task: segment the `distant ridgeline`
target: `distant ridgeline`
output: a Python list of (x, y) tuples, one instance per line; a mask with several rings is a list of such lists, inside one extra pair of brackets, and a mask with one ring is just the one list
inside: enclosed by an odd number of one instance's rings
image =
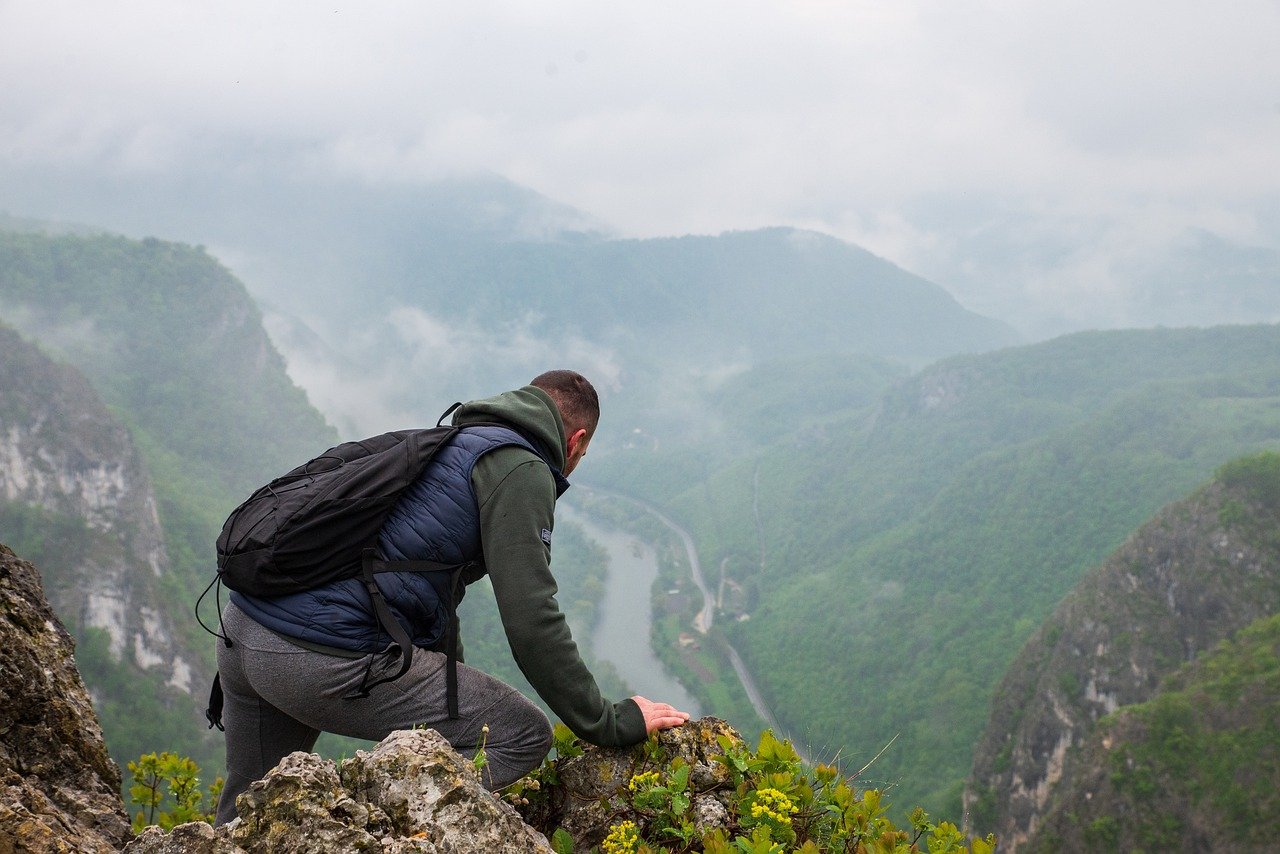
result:
[(741, 353), (756, 361), (837, 353), (863, 353), (921, 364), (946, 355), (988, 349), (1016, 342), (1017, 336), (1006, 324), (966, 311), (943, 288), (847, 242), (820, 233), (784, 228), (655, 239), (496, 243), (483, 249), (465, 243), (441, 245), (426, 241), (413, 244), (419, 253), (410, 267), (431, 273), (414, 280), (403, 276), (388, 280), (384, 294), (404, 303), (451, 309), (458, 316), (491, 320), (537, 313), (552, 332), (573, 332), (611, 344), (632, 363), (657, 341), (679, 359), (726, 358)]
[(1113, 850), (1263, 850), (1275, 847), (1280, 827), (1280, 456), (1272, 452), (1227, 463), (1212, 482), (1184, 500), (1169, 505), (1080, 583), (1055, 611), (1017, 657), (996, 694), (986, 732), (977, 750), (965, 801), (974, 830), (999, 834), (1002, 850), (1058, 851)]
[[(984, 725), (992, 692), (1017, 651), (1065, 593), (1163, 505), (1189, 493), (1232, 457), (1280, 446), (1280, 326), (1080, 333), (1040, 344), (944, 360), (905, 380), (880, 374), (879, 393), (849, 395), (850, 383), (878, 384), (870, 375), (797, 372), (808, 402), (785, 433), (770, 421), (763, 448), (739, 447), (731, 460), (709, 445), (637, 450), (598, 460), (591, 476), (616, 482), (670, 508), (695, 533), (703, 566), (725, 570), (729, 592), (722, 620), (784, 728), (816, 758), (835, 755), (855, 770), (894, 742), (865, 774), (870, 783), (897, 785), (893, 802), (905, 808), (918, 801), (935, 814), (959, 815), (961, 789)], [(762, 388), (749, 373), (740, 378), (742, 390)], [(723, 403), (742, 408), (743, 395)]]
[(79, 640), (78, 661), (100, 712), (109, 747), (121, 765), (145, 750), (176, 750), (197, 758), (210, 770), (221, 764), (197, 720), (212, 663), (212, 643), (187, 615), (214, 567), (213, 543), (224, 516), (250, 489), (333, 443), (336, 436), (285, 374), (284, 364), (261, 328), (259, 312), (238, 281), (201, 249), (151, 240), (0, 232), (0, 325), (0, 407), (0, 541), (41, 566), (52, 605)]
[[(724, 377), (751, 365), (848, 365), (860, 372), (862, 362), (920, 367), (940, 357), (1007, 346), (1019, 338), (1006, 324), (969, 312), (939, 286), (851, 244), (820, 234), (781, 228), (718, 235), (636, 240), (610, 240), (595, 236), (554, 240), (500, 240), (487, 235), (421, 233), (409, 236), (403, 223), (393, 245), (386, 236), (365, 235), (370, 242), (335, 262), (352, 266), (345, 290), (318, 301), (305, 289), (271, 296), (277, 310), (305, 317), (314, 327), (271, 316), (296, 333), (279, 336), (289, 356), (318, 361), (352, 384), (373, 372), (396, 405), (427, 418), (436, 401), (423, 399), (422, 389), (445, 389), (449, 399), (528, 380), (534, 361), (568, 361), (589, 373), (600, 366), (599, 382), (608, 395), (605, 428), (616, 441), (637, 428), (661, 442), (680, 442), (681, 433), (706, 430), (702, 403)], [(607, 453), (614, 443), (606, 441), (596, 453)], [(345, 334), (354, 325), (363, 335)], [(354, 364), (364, 376), (349, 375)]]

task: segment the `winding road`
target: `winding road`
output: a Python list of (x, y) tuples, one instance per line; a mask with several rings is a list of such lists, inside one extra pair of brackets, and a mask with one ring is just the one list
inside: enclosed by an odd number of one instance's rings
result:
[[(705, 578), (693, 539), (689, 532), (657, 508), (646, 502), (616, 493), (600, 491), (610, 497), (623, 500), (643, 509), (654, 516), (679, 537), (686, 551), (693, 579), (703, 596), (703, 606), (695, 618), (693, 627), (705, 636), (712, 627), (716, 606), (716, 598)], [(765, 700), (750, 672), (736, 650), (726, 639), (724, 643), (732, 666), (748, 698), (757, 714), (779, 737), (785, 734)], [(804, 762), (811, 762), (801, 749), (793, 744)]]

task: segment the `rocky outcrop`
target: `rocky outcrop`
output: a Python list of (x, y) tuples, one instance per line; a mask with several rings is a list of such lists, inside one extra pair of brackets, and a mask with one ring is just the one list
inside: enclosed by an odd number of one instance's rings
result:
[(1280, 614), (1257, 621), (1205, 656), (1199, 657), (1165, 680), (1151, 701), (1123, 708), (1104, 719), (1078, 749), (1063, 780), (1056, 786), (1052, 805), (1025, 848), (1034, 854), (1081, 851), (1235, 852), (1275, 852), (1280, 833)]
[(45, 600), (38, 571), (0, 544), (0, 852), (107, 852), (120, 850), (130, 836), (129, 822), (120, 795), (120, 771), (109, 757), (88, 694), (76, 668), (73, 641)]
[(1251, 623), (1276, 611), (1280, 596), (1280, 545), (1276, 541), (1277, 509), (1255, 492), (1219, 480), (1163, 510), (1073, 591), (1020, 653), (996, 693), (988, 726), (976, 750), (973, 771), (965, 791), (965, 806), (973, 831), (998, 834), (1002, 851), (1014, 851), (1031, 840), (1058, 797), (1059, 786), (1076, 775), (1082, 746), (1104, 716), (1154, 697), (1163, 678)]
[(576, 850), (586, 850), (601, 843), (613, 825), (628, 818), (641, 822), (627, 796), (628, 784), (634, 775), (650, 771), (666, 771), (678, 760), (689, 768), (689, 791), (694, 820), (700, 833), (729, 826), (728, 798), (733, 794), (727, 767), (711, 757), (726, 754), (720, 738), (740, 748), (744, 746), (738, 733), (720, 719), (705, 717), (659, 733), (654, 740), (639, 748), (623, 749), (588, 748), (582, 755), (556, 760), (555, 782), (523, 809), (530, 822), (548, 834), (561, 827), (573, 838)]
[(551, 854), (546, 838), (526, 825), (514, 809), (485, 790), (472, 764), (455, 752), (435, 730), (397, 731), (368, 752), (362, 751), (338, 765), (315, 754), (293, 753), (237, 799), (239, 818), (216, 831), (206, 825), (183, 825), (167, 835), (151, 827), (127, 847), (128, 854), (159, 854), (163, 852), (271, 852), (288, 851), (341, 854), (354, 851), (477, 854), (499, 851)]
[(459, 853), (504, 852), (551, 853), (546, 836), (562, 828), (572, 836), (575, 851), (601, 844), (613, 825), (626, 818), (640, 819), (626, 798), (628, 783), (639, 772), (669, 768), (678, 760), (689, 767), (689, 795), (699, 832), (728, 826), (727, 798), (732, 794), (726, 767), (711, 758), (724, 753), (721, 738), (742, 748), (741, 737), (721, 720), (706, 718), (661, 733), (647, 744), (629, 749), (588, 748), (581, 755), (559, 758), (548, 776), (554, 783), (526, 788), (520, 812), (482, 787), (472, 763), (460, 756), (434, 730), (396, 731), (370, 752), (361, 751), (339, 765), (313, 754), (293, 753), (237, 799), (238, 819), (216, 830), (204, 823), (183, 825), (168, 833), (150, 827), (127, 847), (128, 854), (243, 854), (247, 852), (305, 851), (311, 854), (345, 854), (350, 851)]

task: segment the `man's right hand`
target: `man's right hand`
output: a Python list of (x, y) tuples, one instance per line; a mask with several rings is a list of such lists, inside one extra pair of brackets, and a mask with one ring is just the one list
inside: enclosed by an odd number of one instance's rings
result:
[(689, 713), (679, 711), (668, 704), (662, 703), (656, 703), (641, 696), (637, 695), (630, 698), (639, 706), (645, 721), (647, 733), (651, 734), (656, 731), (681, 725), (689, 719)]

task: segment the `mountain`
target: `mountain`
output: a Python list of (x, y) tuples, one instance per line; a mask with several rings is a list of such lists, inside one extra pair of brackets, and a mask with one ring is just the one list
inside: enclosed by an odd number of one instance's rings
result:
[(1266, 453), (1225, 464), (1211, 483), (1166, 508), (1081, 581), (1019, 653), (996, 693), (987, 729), (977, 748), (966, 799), (974, 829), (996, 831), (1007, 850), (1095, 850), (1104, 842), (1117, 850), (1246, 850), (1271, 844), (1280, 825), (1280, 805), (1273, 796), (1280, 774), (1279, 707), (1275, 693), (1280, 677), (1280, 536), (1280, 454)]
[(966, 311), (940, 288), (853, 246), (821, 235), (784, 228), (709, 237), (565, 242), (433, 242), (430, 234), (398, 251), (403, 268), (360, 290), (359, 304), (272, 303), (268, 319), (296, 374), (314, 391), (318, 405), (354, 432), (369, 432), (390, 422), (435, 418), (442, 403), (522, 383), (551, 364), (572, 364), (596, 380), (606, 398), (606, 419), (666, 439), (706, 427), (707, 400), (723, 378), (771, 363), (801, 360), (888, 360), (917, 367), (939, 356), (992, 349), (1017, 340), (1009, 328)]
[[(989, 697), (1016, 652), (1067, 591), (1161, 506), (1185, 494), (1230, 458), (1280, 445), (1280, 326), (1080, 333), (1032, 346), (945, 360), (894, 384), (873, 404), (831, 419), (798, 424), (794, 432), (729, 462), (709, 454), (638, 448), (598, 460), (593, 477), (620, 483), (661, 505), (693, 531), (703, 567), (719, 568), (742, 595), (718, 622), (741, 654), (785, 730), (818, 758), (837, 754), (855, 770), (890, 746), (867, 771), (870, 783), (894, 784), (899, 805), (921, 802), (932, 812), (959, 814), (960, 790), (986, 719)], [(660, 471), (648, 479), (634, 474), (646, 468)]]
[[(201, 652), (190, 648), (175, 627), (175, 611), (167, 601), (173, 573), (147, 468), (123, 424), (111, 413), (81, 373), (68, 366), (57, 364), (8, 328), (0, 327), (0, 542), (43, 564), (48, 599), (80, 644), (79, 664), (93, 691), (116, 759), (122, 764), (168, 739), (203, 757), (214, 749), (200, 739), (194, 697), (213, 675)], [(139, 719), (150, 722), (145, 734), (136, 726)]]
[[(180, 750), (216, 769), (219, 751), (197, 719), (212, 670), (213, 640), (188, 616), (199, 593), (214, 575), (213, 543), (227, 513), (255, 487), (333, 444), (336, 436), (285, 373), (283, 361), (262, 329), (259, 312), (240, 283), (201, 249), (183, 245), (110, 237), (0, 232), (0, 319), (13, 327), (0, 330), (0, 447), (0, 541), (41, 562), (47, 574), (50, 599), (77, 639), (84, 675), (99, 704), (109, 746), (121, 763), (150, 750)], [(206, 605), (206, 621), (217, 618), (212, 606)]]
[(1273, 248), (1243, 244), (1197, 229), (1181, 235), (1164, 254), (1128, 272), (1136, 282), (1132, 316), (1146, 318), (1147, 323), (1170, 325), (1210, 325), (1280, 320), (1280, 252)]
[(418, 242), (405, 260), (411, 274), (387, 282), (382, 293), (369, 295), (482, 324), (534, 314), (552, 335), (572, 333), (611, 342), (621, 351), (640, 351), (661, 341), (675, 361), (689, 356), (718, 357), (744, 352), (756, 360), (853, 351), (920, 363), (945, 355), (1013, 343), (1017, 337), (1000, 323), (968, 313), (942, 289), (851, 244), (814, 232), (776, 228), (709, 236), (580, 242), (509, 242), (481, 252), (435, 251), (429, 242)]
[(231, 169), (214, 165), (181, 178), (133, 175), (129, 178), (1, 175), (0, 186), (16, 187), (9, 197), (29, 199), (32, 213), (106, 224), (113, 231), (183, 240), (208, 246), (240, 275), (262, 302), (276, 342), (319, 406), (348, 433), (365, 433), (435, 417), (452, 400), (522, 383), (551, 364), (570, 363), (592, 376), (613, 396), (617, 415), (650, 431), (691, 429), (709, 379), (777, 359), (858, 355), (891, 359), (917, 368), (939, 357), (1002, 347), (1020, 340), (1008, 326), (963, 309), (944, 289), (859, 248), (826, 235), (786, 228), (654, 239), (616, 239), (590, 217), (493, 175), (399, 187), (273, 168), (272, 154), (257, 152)]
[(1078, 748), (1071, 775), (1056, 787), (1054, 804), (1027, 850), (1050, 852), (1068, 850), (1273, 851), (1280, 824), (1277, 784), (1280, 779), (1280, 720), (1276, 698), (1280, 688), (1280, 615), (1258, 620), (1216, 649), (1172, 674), (1149, 701), (1125, 707), (1100, 721), (1097, 728)]
[(259, 484), (336, 441), (336, 435), (287, 376), (284, 363), (262, 328), (260, 312), (239, 281), (201, 248), (153, 240), (134, 241), (114, 236), (57, 236), (0, 232), (0, 318), (57, 358), (79, 369), (106, 403), (126, 423), (149, 466), (157, 489), (161, 520), (171, 537), (170, 553), (178, 568), (201, 576), (211, 570), (211, 531), (216, 533), (226, 512)]

